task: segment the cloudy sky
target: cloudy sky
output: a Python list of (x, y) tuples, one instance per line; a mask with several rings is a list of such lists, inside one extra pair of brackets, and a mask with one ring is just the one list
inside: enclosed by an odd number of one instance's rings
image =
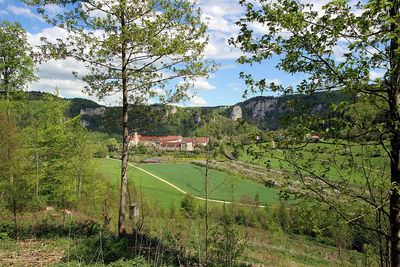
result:
[[(276, 62), (272, 61), (251, 67), (238, 64), (234, 61), (241, 55), (240, 51), (228, 45), (227, 40), (238, 33), (238, 28), (235, 23), (243, 13), (242, 7), (234, 0), (199, 0), (198, 4), (202, 10), (202, 18), (208, 22), (208, 32), (210, 40), (206, 50), (206, 58), (215, 60), (221, 65), (218, 71), (212, 74), (209, 79), (199, 79), (191, 90), (192, 100), (180, 104), (184, 106), (204, 106), (231, 105), (244, 100), (242, 96), (245, 87), (244, 82), (238, 77), (241, 71), (254, 74), (258, 77), (263, 77), (269, 80), (286, 85), (292, 85), (302, 78), (301, 76), (288, 76), (274, 68)], [(77, 97), (90, 98), (81, 92), (85, 83), (73, 77), (72, 71), (84, 72), (84, 65), (71, 60), (63, 61), (49, 61), (39, 66), (39, 81), (29, 85), (29, 89), (38, 91), (51, 92), (57, 87), (63, 97)], [(33, 45), (39, 44), (41, 35), (51, 40), (64, 37), (62, 31), (47, 24), (34, 11), (17, 0), (0, 0), (0, 19), (20, 22), (28, 33), (29, 42)], [(111, 98), (103, 100), (103, 104), (114, 105), (120, 103), (117, 95)], [(51, 7), (48, 11), (54, 14), (60, 11), (58, 7)], [(255, 27), (254, 30), (262, 32), (262, 27)]]

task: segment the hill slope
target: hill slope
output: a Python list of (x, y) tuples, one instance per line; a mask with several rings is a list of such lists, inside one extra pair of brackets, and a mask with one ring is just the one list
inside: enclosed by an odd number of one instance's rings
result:
[[(264, 130), (276, 130), (285, 127), (284, 118), (297, 110), (290, 103), (296, 102), (300, 106), (306, 107), (310, 113), (317, 113), (323, 116), (329, 116), (329, 105), (351, 99), (339, 91), (318, 93), (311, 95), (297, 95), (277, 97), (270, 97), (258, 96), (232, 106), (206, 107), (188, 107), (184, 108), (175, 106), (157, 104), (148, 106), (131, 106), (129, 110), (129, 129), (138, 131), (143, 135), (169, 135), (198, 136), (211, 135), (221, 137), (226, 135), (230, 136), (239, 134), (245, 131), (236, 127), (235, 120), (242, 119), (253, 126), (253, 130), (259, 129)], [(80, 98), (69, 99), (70, 103), (68, 114), (72, 117), (80, 115), (83, 123), (89, 130), (112, 133), (121, 133), (121, 121), (122, 107), (107, 107), (100, 105), (93, 101)], [(27, 99), (33, 101), (40, 101), (46, 93), (34, 92), (27, 92)]]

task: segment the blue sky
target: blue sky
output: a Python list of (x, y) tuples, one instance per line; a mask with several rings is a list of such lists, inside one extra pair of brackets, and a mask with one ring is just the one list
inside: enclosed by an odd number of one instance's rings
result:
[[(285, 85), (292, 85), (303, 78), (302, 75), (290, 76), (275, 69), (276, 59), (251, 67), (239, 64), (234, 61), (241, 55), (240, 51), (228, 45), (227, 40), (238, 33), (238, 27), (233, 23), (244, 14), (242, 7), (234, 0), (199, 0), (198, 4), (202, 10), (202, 18), (208, 20), (208, 32), (210, 40), (205, 52), (206, 57), (220, 63), (221, 67), (217, 72), (213, 73), (209, 79), (199, 79), (191, 90), (192, 100), (180, 104), (184, 106), (205, 106), (232, 105), (245, 99), (241, 97), (245, 89), (244, 81), (239, 78), (239, 73), (243, 71)], [(75, 79), (71, 71), (84, 71), (82, 64), (68, 60), (63, 61), (50, 61), (40, 65), (38, 75), (40, 80), (29, 85), (29, 89), (47, 92), (53, 92), (56, 86), (63, 97), (77, 97), (90, 98), (81, 92), (84, 85), (82, 81)], [(18, 0), (0, 0), (0, 19), (20, 22), (28, 33), (28, 39), (32, 45), (39, 45), (40, 36), (46, 36), (49, 40), (62, 37), (62, 31), (47, 24), (31, 9)], [(119, 97), (115, 96), (108, 99), (103, 100), (103, 104), (119, 105)], [(59, 7), (49, 7), (49, 13), (59, 13)], [(254, 25), (254, 30), (262, 34), (263, 28), (258, 25)], [(263, 95), (273, 95), (267, 92)], [(252, 97), (257, 95), (249, 95)]]

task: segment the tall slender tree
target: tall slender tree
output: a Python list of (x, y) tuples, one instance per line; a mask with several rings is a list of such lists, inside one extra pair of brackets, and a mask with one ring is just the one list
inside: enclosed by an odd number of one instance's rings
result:
[(18, 129), (13, 120), (6, 115), (4, 102), (0, 102), (0, 202), (7, 207), (6, 208), (12, 212), (14, 221), (15, 233), (18, 234), (18, 223), (17, 216), (26, 206), (32, 196), (31, 191), (32, 187), (30, 174), (26, 164), (27, 162), (23, 147), (24, 147), (22, 136), (18, 133)]
[(8, 103), (6, 111), (8, 119), (10, 120), (10, 110), (9, 103), (11, 95), (14, 92), (23, 90), (28, 82), (36, 80), (38, 78), (34, 75), (35, 67), (34, 54), (30, 45), (28, 44), (27, 39), (26, 32), (18, 22), (13, 24), (7, 21), (0, 21), (0, 93), (4, 96)]
[[(311, 4), (303, 4), (298, 1), (278, 0), (273, 2), (264, 0), (253, 1), (241, 0), (240, 2), (247, 10), (245, 16), (238, 21), (241, 31), (237, 38), (230, 41), (248, 54), (237, 60), (241, 63), (261, 62), (279, 56), (277, 68), (291, 74), (306, 73), (306, 77), (296, 88), (268, 83), (266, 79), (257, 80), (249, 74), (241, 73), (251, 91), (278, 90), (287, 93), (297, 92), (310, 94), (319, 90), (342, 90), (366, 101), (370, 106), (386, 115), (385, 120), (378, 124), (376, 120), (352, 121), (343, 121), (337, 124), (324, 125), (322, 120), (309, 120), (310, 124), (299, 125), (297, 133), (299, 138), (303, 139), (305, 132), (315, 130), (324, 130), (329, 137), (340, 137), (339, 132), (351, 128), (346, 137), (339, 140), (336, 144), (347, 142), (351, 150), (351, 142), (363, 142), (374, 136), (376, 142), (369, 145), (380, 146), (386, 153), (390, 168), (389, 178), (386, 183), (383, 171), (378, 181), (382, 186), (377, 188), (370, 184), (366, 175), (365, 186), (368, 190), (351, 190), (352, 186), (339, 187), (341, 192), (350, 197), (357, 196), (353, 201), (370, 207), (370, 212), (386, 216), (390, 224), (389, 232), (379, 229), (370, 229), (389, 239), (390, 247), (390, 261), (392, 266), (400, 266), (400, 196), (399, 192), (400, 174), (400, 56), (400, 1), (394, 0), (353, 2), (348, 0), (327, 2), (320, 11)], [(332, 188), (338, 184), (329, 182), (326, 172), (319, 175), (323, 184)], [(258, 34), (251, 28), (254, 22), (265, 28), (264, 34)], [(349, 222), (358, 222), (357, 218), (347, 217), (348, 213), (338, 213)], [(341, 163), (337, 169), (354, 162), (354, 158), (347, 158), (347, 162)], [(316, 172), (309, 173), (310, 167), (314, 166), (313, 162), (307, 166), (301, 166), (302, 171), (308, 170), (309, 175)], [(376, 195), (377, 190), (385, 190), (381, 198)], [(337, 200), (329, 203), (337, 211)], [(370, 167), (365, 174), (373, 173)], [(382, 199), (380, 204), (376, 199)], [(317, 194), (323, 192), (315, 190)]]
[[(190, 83), (200, 76), (207, 76), (207, 72), (215, 70), (215, 63), (203, 61), (203, 52), (207, 43), (206, 26), (200, 19), (200, 10), (195, 8), (193, 2), (186, 0), (88, 0), (84, 1), (64, 0), (25, 0), (24, 2), (38, 7), (38, 11), (51, 23), (68, 31), (69, 35), (68, 40), (60, 40), (54, 44), (48, 42), (44, 49), (55, 57), (72, 57), (85, 63), (89, 73), (80, 77), (87, 85), (84, 91), (101, 99), (107, 96), (117, 93), (121, 94), (123, 108), (122, 113), (123, 138), (121, 176), (120, 203), (118, 226), (118, 232), (121, 236), (126, 233), (125, 223), (127, 180), (126, 176), (128, 157), (128, 104), (140, 105), (144, 104), (151, 98), (157, 98), (163, 102), (176, 102), (186, 97)], [(61, 4), (68, 10), (56, 17), (49, 17), (43, 7), (47, 4)], [(167, 87), (168, 81), (179, 78), (174, 86)]]

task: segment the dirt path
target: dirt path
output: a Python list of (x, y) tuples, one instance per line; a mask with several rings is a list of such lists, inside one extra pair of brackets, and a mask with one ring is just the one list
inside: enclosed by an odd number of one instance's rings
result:
[[(128, 163), (128, 165), (137, 169), (155, 178), (164, 183), (165, 183), (181, 193), (187, 195), (185, 194), (189, 194), (187, 192), (177, 186), (158, 176), (141, 168), (130, 163)], [(239, 203), (233, 203), (229, 201), (218, 200), (212, 199), (208, 199), (208, 201), (218, 203), (231, 204), (245, 206), (257, 207), (261, 208), (265, 208), (266, 206), (259, 205), (255, 205)], [(206, 199), (202, 197), (194, 196), (196, 199), (200, 200), (205, 201)], [(116, 159), (111, 159), (114, 160), (118, 160)]]
[(56, 263), (59, 263), (65, 255), (64, 251), (58, 248), (54, 247), (45, 240), (36, 240), (32, 239), (30, 240), (21, 241), (15, 244), (14, 251), (7, 250), (2, 252), (0, 249), (0, 266), (45, 266)]

